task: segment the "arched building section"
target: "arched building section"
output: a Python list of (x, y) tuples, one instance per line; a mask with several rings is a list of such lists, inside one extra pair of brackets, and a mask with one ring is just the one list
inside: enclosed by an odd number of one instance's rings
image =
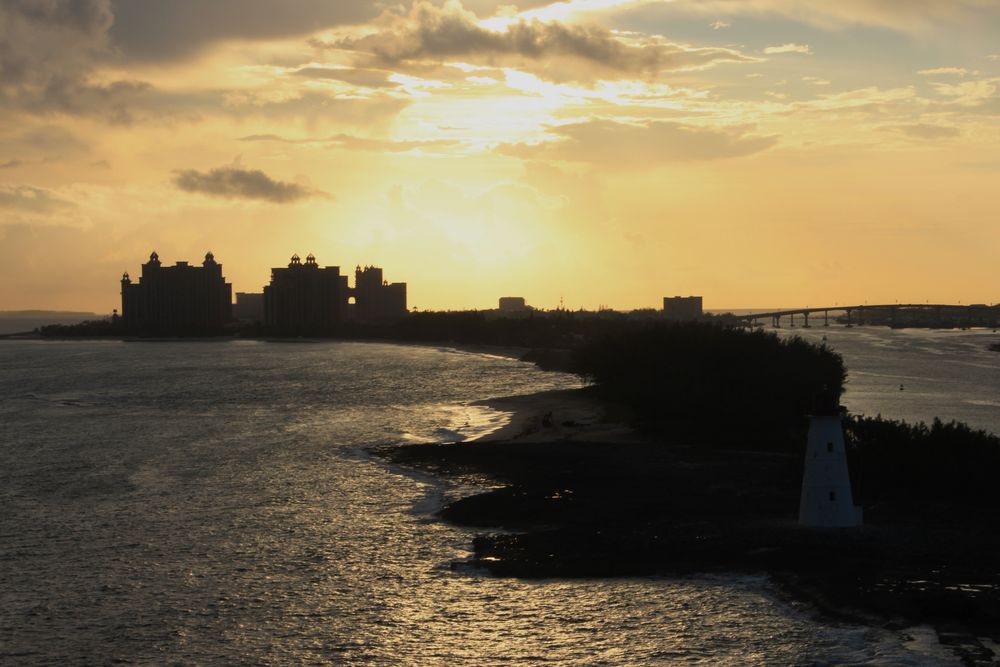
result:
[(287, 266), (272, 269), (270, 284), (264, 288), (264, 324), (271, 332), (281, 335), (321, 335), (335, 332), (343, 323), (352, 322), (371, 324), (386, 324), (407, 316), (406, 283), (389, 283), (384, 280), (382, 268), (370, 266), (356, 268), (354, 288), (348, 285), (348, 276), (340, 274), (340, 268), (336, 266), (320, 267), (314, 255), (308, 255), (304, 262), (296, 253)]

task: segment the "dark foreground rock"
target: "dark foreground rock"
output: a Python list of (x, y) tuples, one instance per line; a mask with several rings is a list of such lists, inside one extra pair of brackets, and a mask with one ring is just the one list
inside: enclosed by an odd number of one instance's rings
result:
[(991, 664), (993, 656), (977, 638), (1000, 642), (1000, 519), (992, 514), (943, 505), (917, 507), (910, 502), (887, 502), (866, 509), (866, 527), (849, 530), (806, 530), (796, 524), (801, 468), (800, 456), (696, 447), (583, 442), (509, 442), (410, 445), (380, 449), (376, 454), (397, 463), (440, 474), (501, 483), (501, 488), (455, 501), (442, 508), (441, 517), (459, 524), (503, 531), (483, 533), (474, 539), (474, 563), (502, 577), (591, 577), (702, 573), (715, 571), (769, 573), (786, 594), (809, 601), (827, 615), (895, 628), (932, 623), (944, 643), (954, 643), (967, 664)]

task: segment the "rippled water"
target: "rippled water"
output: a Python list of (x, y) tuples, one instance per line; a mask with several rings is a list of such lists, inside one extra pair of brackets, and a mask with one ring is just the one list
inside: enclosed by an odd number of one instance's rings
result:
[(864, 627), (820, 624), (771, 595), (766, 579), (749, 577), (524, 582), (450, 571), (448, 563), (468, 555), (472, 532), (440, 523), (431, 516), (446, 489), (441, 482), (385, 467), (360, 449), (376, 443), (469, 437), (504, 423), (504, 415), (468, 404), (477, 399), (576, 385), (576, 379), (503, 358), (430, 348), (364, 344), (5, 342), (0, 350), (0, 662), (18, 664), (170, 663), (175, 664), (295, 664), (306, 663), (439, 665), (530, 664), (791, 664), (856, 663), (933, 664), (940, 654), (933, 642), (911, 641)]
[(988, 350), (989, 344), (1000, 342), (1000, 335), (990, 330), (966, 330), (890, 329), (886, 327), (854, 327), (830, 326), (781, 330), (784, 336), (793, 333), (814, 342), (824, 342), (843, 355), (849, 374), (843, 403), (853, 412), (929, 423), (934, 417), (965, 422), (977, 428), (1000, 434), (1000, 353)]

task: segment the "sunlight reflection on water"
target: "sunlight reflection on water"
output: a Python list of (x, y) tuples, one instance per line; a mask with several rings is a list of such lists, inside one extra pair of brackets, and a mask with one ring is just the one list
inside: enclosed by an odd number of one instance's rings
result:
[(503, 414), (468, 404), (479, 399), (577, 385), (577, 379), (502, 358), (415, 347), (363, 344), (170, 343), (164, 344), (0, 342), (0, 571), (0, 662), (26, 664), (163, 663), (509, 664), (785, 664), (823, 662), (926, 664), (931, 658), (903, 645), (891, 634), (861, 627), (821, 625), (771, 595), (765, 579), (750, 577), (557, 581), (502, 580), (450, 570), (449, 562), (469, 556), (472, 532), (438, 522), (431, 514), (446, 489), (441, 482), (374, 462), (360, 448), (370, 444), (440, 438), (443, 428), (457, 438), (475, 435), (503, 422)]

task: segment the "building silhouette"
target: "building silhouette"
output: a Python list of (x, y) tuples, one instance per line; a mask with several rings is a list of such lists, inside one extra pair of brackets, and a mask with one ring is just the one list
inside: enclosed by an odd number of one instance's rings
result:
[(352, 316), (356, 321), (371, 323), (391, 322), (405, 317), (407, 313), (406, 283), (389, 283), (383, 279), (383, 269), (369, 265), (363, 268), (358, 266), (355, 273), (355, 287), (352, 295), (355, 300)]
[(162, 266), (158, 255), (154, 250), (147, 263), (142, 265), (142, 274), (134, 284), (126, 272), (121, 280), (122, 315), (125, 331), (130, 334), (177, 336), (218, 334), (232, 319), (232, 287), (223, 277), (221, 264), (217, 263), (212, 252), (207, 253), (201, 266), (193, 266), (184, 261), (179, 261), (173, 266)]
[(237, 292), (235, 302), (232, 309), (234, 318), (241, 321), (248, 322), (264, 322), (264, 296), (263, 292), (257, 293), (251, 293)]
[(524, 297), (508, 297), (499, 297), (498, 310), (502, 313), (520, 313), (529, 310)]
[(521, 297), (506, 296), (499, 298), (498, 307), (496, 310), (488, 311), (486, 317), (488, 320), (501, 319), (518, 319), (533, 317), (534, 310), (531, 306), (527, 305), (525, 298)]
[(341, 274), (338, 266), (319, 267), (313, 254), (308, 255), (304, 264), (297, 254), (292, 256), (287, 267), (272, 268), (271, 283), (263, 289), (264, 313), (264, 324), (274, 333), (288, 335), (317, 335), (331, 332), (347, 318), (348, 277)]
[(700, 296), (690, 296), (686, 297), (678, 296), (663, 298), (663, 312), (665, 317), (670, 320), (679, 321), (688, 321), (700, 319), (703, 314), (703, 298)]
[(350, 288), (347, 275), (341, 275), (339, 267), (334, 266), (320, 267), (311, 253), (303, 264), (297, 255), (293, 255), (288, 266), (272, 269), (271, 283), (264, 288), (264, 324), (270, 332), (280, 335), (320, 335), (330, 333), (347, 321), (367, 323), (390, 323), (407, 315), (406, 283), (388, 283), (383, 278), (383, 269), (373, 266), (357, 267), (355, 274), (355, 286)]

